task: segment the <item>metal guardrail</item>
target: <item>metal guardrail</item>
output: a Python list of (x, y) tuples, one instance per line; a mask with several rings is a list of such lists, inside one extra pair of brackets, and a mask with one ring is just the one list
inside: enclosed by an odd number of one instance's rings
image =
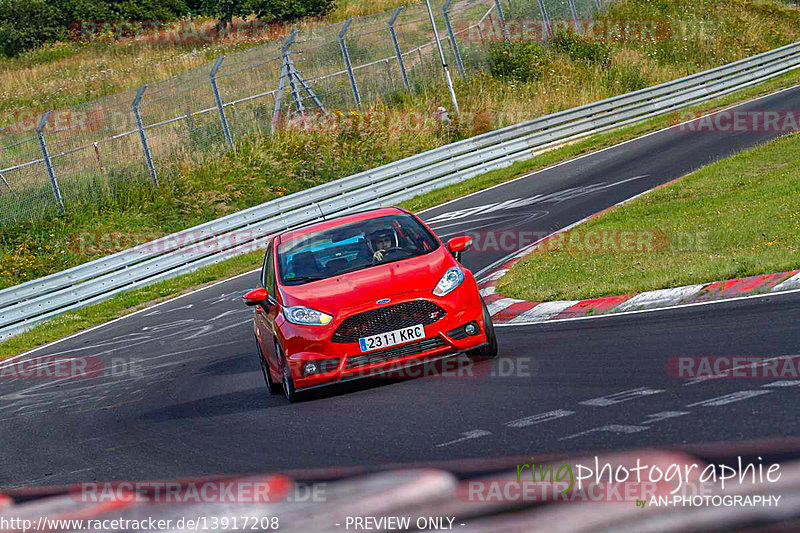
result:
[(402, 160), (262, 204), (128, 250), (48, 276), (0, 291), (0, 341), (60, 314), (107, 299), (119, 293), (167, 279), (264, 246), (270, 235), (290, 227), (357, 210), (397, 203), (426, 192), (528, 159), (544, 149), (589, 135), (616, 128), (701, 102), (765, 81), (800, 66), (800, 46), (799, 42), (726, 65), (648, 88), (545, 116), (422, 153)]

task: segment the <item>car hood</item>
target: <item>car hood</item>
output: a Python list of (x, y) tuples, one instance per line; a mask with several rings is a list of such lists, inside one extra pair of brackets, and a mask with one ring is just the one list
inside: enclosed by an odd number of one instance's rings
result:
[(437, 250), (425, 255), (372, 267), (322, 280), (295, 286), (282, 286), (280, 290), (285, 306), (306, 306), (328, 313), (335, 314), (337, 310), (358, 306), (395, 295), (416, 292), (431, 294), (433, 289), (447, 269), (456, 264), (452, 256), (444, 246), (440, 246)]

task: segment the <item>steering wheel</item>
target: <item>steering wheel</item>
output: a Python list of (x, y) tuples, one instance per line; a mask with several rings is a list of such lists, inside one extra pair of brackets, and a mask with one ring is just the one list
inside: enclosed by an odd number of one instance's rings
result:
[(398, 258), (402, 254), (406, 254), (407, 252), (404, 248), (396, 246), (382, 250), (381, 251), (383, 255), (383, 261), (378, 261), (373, 254), (373, 264), (381, 262), (388, 260)]

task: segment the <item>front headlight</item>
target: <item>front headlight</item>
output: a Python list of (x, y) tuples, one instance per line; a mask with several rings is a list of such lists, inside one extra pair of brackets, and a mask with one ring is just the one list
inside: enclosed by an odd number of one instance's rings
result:
[(300, 306), (298, 307), (287, 307), (282, 310), (287, 320), (295, 324), (302, 325), (326, 325), (331, 322), (333, 317), (319, 311), (309, 308)]
[(456, 289), (463, 281), (465, 277), (462, 268), (455, 266), (449, 269), (448, 269), (439, 281), (433, 291), (434, 295), (439, 296), (444, 296)]

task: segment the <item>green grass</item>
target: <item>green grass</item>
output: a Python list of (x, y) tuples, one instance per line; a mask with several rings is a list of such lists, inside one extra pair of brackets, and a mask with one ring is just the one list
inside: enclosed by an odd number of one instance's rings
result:
[[(68, 313), (38, 326), (32, 330), (0, 343), (0, 359), (12, 356), (125, 315), (163, 300), (175, 297), (212, 282), (225, 279), (258, 268), (263, 259), (259, 253), (253, 252), (152, 286), (119, 295), (105, 302)], [(570, 145), (555, 149), (502, 170), (494, 171), (461, 183), (422, 195), (406, 202), (404, 206), (414, 211), (419, 211), (515, 178), (526, 173), (648, 133), (676, 123), (680, 118), (683, 111), (662, 117), (657, 117), (646, 122), (601, 135), (594, 136)], [(742, 101), (800, 83), (800, 69), (758, 85), (687, 110), (695, 113), (722, 108), (738, 101)]]
[[(533, 301), (578, 300), (617, 295), (793, 270), (800, 267), (800, 182), (796, 174), (800, 162), (800, 137), (794, 134), (745, 151), (708, 166), (579, 226), (564, 236), (557, 245), (548, 246), (524, 259), (498, 282), (497, 290), (505, 296)], [(641, 246), (632, 245), (627, 252), (615, 250), (610, 246), (596, 248), (598, 240), (622, 232), (635, 232), (634, 244), (642, 236)], [(596, 249), (587, 250), (587, 242)], [(594, 234), (595, 242), (587, 239)]]

